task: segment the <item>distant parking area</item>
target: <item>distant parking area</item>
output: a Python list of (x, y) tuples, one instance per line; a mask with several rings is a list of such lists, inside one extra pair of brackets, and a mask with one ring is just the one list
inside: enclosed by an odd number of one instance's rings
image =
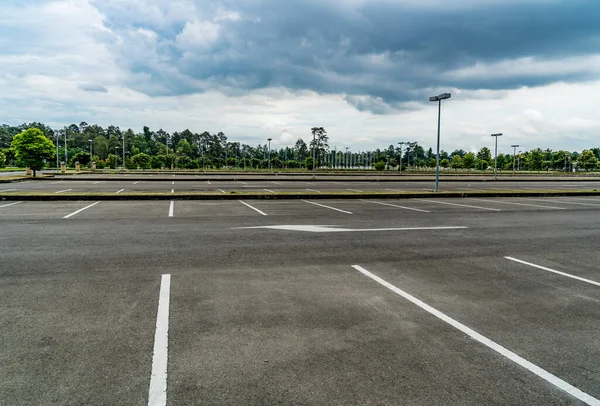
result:
[[(116, 201), (0, 202), (0, 404), (231, 404), (339, 404), (397, 405), (402, 404), (600, 404), (600, 253), (600, 197), (504, 198), (341, 200)], [(53, 184), (47, 181), (10, 184), (10, 188), (44, 188), (49, 191), (85, 188), (117, 192), (118, 188), (225, 188), (225, 184), (206, 185), (192, 182), (100, 183), (67, 181)], [(252, 188), (318, 188), (324, 186), (253, 183)], [(240, 191), (247, 185), (227, 183)], [(328, 184), (340, 188), (360, 185)]]
[[(59, 180), (32, 181), (4, 184), (0, 184), (0, 197), (5, 194), (24, 192), (38, 192), (59, 194), (66, 193), (95, 192), (120, 194), (133, 192), (137, 193), (150, 192), (168, 193), (191, 192), (235, 193), (252, 192), (266, 193), (291, 192), (324, 193), (333, 192), (337, 193), (384, 192), (406, 192), (433, 191), (434, 181), (342, 181), (308, 180), (303, 181), (277, 180), (248, 180), (242, 181), (217, 179), (196, 181), (195, 176), (177, 177), (154, 179), (149, 175), (128, 180), (123, 176), (117, 180), (109, 178), (105, 180), (100, 176), (89, 180)], [(523, 182), (499, 181), (495, 182), (491, 181), (456, 182), (444, 181), (440, 182), (440, 191), (515, 190), (533, 191), (548, 190), (600, 190), (600, 181), (564, 181), (529, 181)]]

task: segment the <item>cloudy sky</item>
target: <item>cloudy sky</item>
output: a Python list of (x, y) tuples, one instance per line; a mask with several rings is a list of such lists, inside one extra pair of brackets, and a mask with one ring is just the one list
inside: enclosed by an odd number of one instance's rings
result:
[(300, 136), (308, 140), (311, 126), (323, 126), (329, 133), (331, 146), (361, 149), (384, 147), (402, 141), (417, 141), (426, 146), (435, 146), (437, 107), (427, 97), (447, 91), (453, 95), (442, 107), (442, 150), (471, 149), (494, 145), (490, 133), (503, 132), (499, 152), (510, 152), (509, 144), (521, 144), (521, 149), (542, 148), (579, 150), (600, 145), (600, 0), (54, 0), (0, 0), (0, 122), (14, 124), (39, 120), (57, 128), (77, 121), (141, 130), (144, 124), (154, 129), (223, 132), (231, 139), (255, 145), (272, 136), (275, 146), (291, 144)]

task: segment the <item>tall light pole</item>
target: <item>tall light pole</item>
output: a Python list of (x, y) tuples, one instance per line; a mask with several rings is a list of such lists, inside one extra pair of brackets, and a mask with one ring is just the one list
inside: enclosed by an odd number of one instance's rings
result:
[(59, 168), (59, 133), (60, 132), (56, 131), (56, 170), (58, 174)]
[(512, 173), (513, 177), (515, 175), (515, 171), (516, 155), (516, 148), (520, 146), (517, 144), (513, 145), (510, 146), (513, 147), (514, 150), (513, 155), (513, 169)]
[(437, 143), (436, 166), (435, 192), (439, 192), (439, 178), (440, 156), (440, 135), (441, 113), (441, 101), (445, 99), (449, 99), (452, 95), (449, 93), (444, 93), (437, 96), (433, 96), (429, 98), (429, 101), (434, 102), (438, 102), (438, 116), (437, 139)]
[(346, 169), (349, 169), (349, 164), (348, 153), (349, 147), (345, 147), (345, 163)]
[(273, 138), (268, 138), (268, 168), (269, 174), (271, 171), (271, 152), (270, 143), (272, 139)]
[(93, 144), (93, 140), (91, 139), (87, 140), (90, 142), (90, 169), (92, 165), (92, 158)]
[(64, 140), (65, 156), (65, 168), (68, 164), (68, 160), (67, 143), (67, 132), (65, 128), (64, 136)]
[(497, 153), (498, 137), (503, 135), (501, 134), (503, 133), (497, 133), (495, 134), (491, 134), (492, 137), (495, 137), (495, 149), (494, 168), (494, 178), (497, 179)]
[(315, 176), (316, 152), (316, 131), (313, 131), (313, 152), (312, 171), (312, 177), (314, 180)]
[(519, 153), (518, 162), (518, 170), (520, 173), (521, 166), (520, 168), (521, 159), (521, 155), (522, 151), (517, 152)]
[(125, 169), (125, 133), (123, 133), (122, 136), (123, 140), (122, 151), (122, 159), (123, 169)]
[(399, 171), (401, 174), (402, 170), (402, 146), (407, 142), (399, 142), (398, 144), (400, 145), (400, 149), (399, 166)]
[(115, 146), (115, 169), (117, 169), (118, 161), (118, 156), (117, 154), (118, 146)]

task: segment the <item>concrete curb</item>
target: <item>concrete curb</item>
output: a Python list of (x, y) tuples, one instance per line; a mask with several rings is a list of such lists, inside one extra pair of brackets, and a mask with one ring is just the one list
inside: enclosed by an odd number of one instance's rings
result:
[(147, 200), (282, 200), (305, 199), (317, 200), (328, 199), (398, 199), (421, 198), (457, 198), (480, 197), (540, 197), (563, 196), (600, 196), (600, 191), (596, 190), (591, 191), (529, 191), (525, 192), (517, 191), (472, 192), (468, 191), (454, 192), (437, 192), (383, 193), (349, 193), (345, 194), (325, 193), (320, 194), (308, 193), (287, 193), (283, 194), (261, 193), (250, 193), (246, 194), (236, 193), (219, 194), (213, 193), (177, 193), (173, 194), (163, 193), (115, 194), (69, 194), (65, 193), (60, 195), (48, 194), (6, 194), (0, 195), (0, 200), (15, 201), (80, 201), (84, 200), (97, 201), (124, 201)]

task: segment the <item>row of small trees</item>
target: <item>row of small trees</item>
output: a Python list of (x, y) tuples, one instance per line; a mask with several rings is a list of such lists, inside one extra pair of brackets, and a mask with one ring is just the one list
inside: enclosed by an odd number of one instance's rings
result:
[[(40, 123), (32, 123), (16, 127), (0, 126), (0, 168), (8, 163), (32, 167), (33, 162), (25, 160), (25, 152), (18, 154), (15, 146), (23, 144), (22, 151), (26, 149), (21, 139), (36, 140), (34, 144), (44, 151), (28, 151), (28, 156), (34, 155), (42, 162), (56, 160), (56, 141), (59, 145), (58, 155), (61, 162), (67, 155), (67, 165), (73, 167), (76, 161), (87, 167), (93, 159), (98, 168), (124, 166), (128, 168), (176, 168), (203, 169), (228, 167), (262, 169), (267, 168), (270, 156), (272, 168), (312, 168), (312, 155), (314, 150), (316, 167), (393, 169), (398, 170), (401, 163), (404, 169), (435, 167), (436, 157), (431, 148), (426, 150), (416, 142), (408, 143), (404, 149), (391, 145), (386, 149), (356, 152), (335, 150), (330, 148), (327, 133), (323, 127), (313, 127), (309, 144), (300, 138), (293, 147), (281, 148), (269, 151), (267, 144), (254, 147), (237, 142), (229, 142), (223, 133), (211, 134), (207, 132), (196, 134), (187, 130), (170, 134), (161, 130), (154, 132), (145, 126), (142, 133), (136, 134), (130, 129), (123, 133), (118, 127), (110, 126), (106, 129), (96, 125), (75, 124), (56, 131)], [(544, 150), (537, 148), (516, 155), (498, 154), (498, 169), (509, 170), (514, 166), (523, 170), (568, 170), (574, 167), (585, 170), (596, 170), (600, 159), (600, 147), (577, 152)], [(490, 150), (485, 147), (476, 152), (454, 151), (450, 153), (440, 151), (440, 165), (445, 168), (486, 170), (494, 165)], [(123, 144), (125, 144), (125, 162), (123, 162)], [(93, 148), (93, 158), (88, 152)], [(45, 141), (35, 137), (44, 136)], [(65, 152), (65, 144), (69, 147)]]

